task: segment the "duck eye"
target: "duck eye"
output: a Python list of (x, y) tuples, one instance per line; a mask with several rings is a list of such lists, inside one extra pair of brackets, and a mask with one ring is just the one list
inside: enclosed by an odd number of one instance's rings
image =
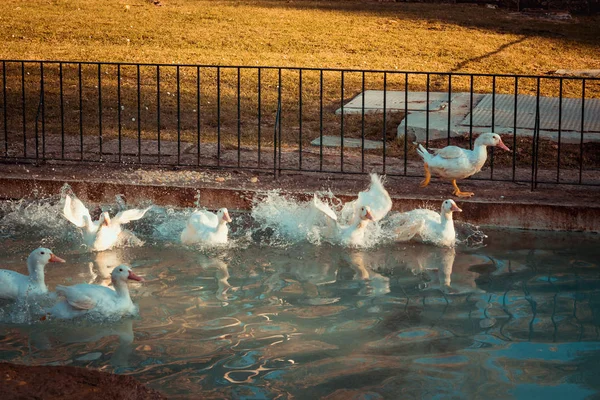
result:
[(121, 272), (124, 270), (121, 268), (118, 270)]
[(44, 255), (46, 253), (43, 251), (39, 254)]

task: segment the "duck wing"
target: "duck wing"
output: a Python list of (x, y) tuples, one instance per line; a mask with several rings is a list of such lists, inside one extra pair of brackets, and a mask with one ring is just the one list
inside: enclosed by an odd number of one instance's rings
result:
[(318, 198), (316, 194), (315, 194), (313, 198), (312, 206), (317, 210), (321, 212), (332, 220), (337, 222), (337, 216), (333, 210), (327, 204), (323, 202)]
[(462, 158), (466, 156), (464, 149), (456, 146), (448, 146), (441, 149), (438, 149), (434, 150), (434, 154), (442, 158), (447, 159), (453, 159)]
[(218, 216), (214, 213), (204, 210), (199, 210), (194, 212), (190, 218), (190, 222), (194, 224), (195, 226), (200, 227), (205, 227), (216, 228), (219, 222), (218, 220)]
[(80, 284), (78, 285), (70, 286), (56, 285), (56, 293), (64, 297), (67, 302), (72, 307), (78, 310), (90, 310), (96, 306), (97, 300), (92, 296), (94, 285)]
[(359, 192), (357, 200), (344, 204), (342, 211), (343, 220), (352, 221), (360, 217), (360, 209), (364, 206), (369, 206), (375, 222), (383, 219), (392, 208), (392, 201), (388, 191), (384, 188), (382, 178), (375, 173), (370, 174), (371, 182), (368, 190)]
[(414, 212), (420, 210), (413, 210), (405, 213), (397, 214), (393, 219), (392, 223), (394, 227), (394, 231), (396, 235), (395, 240), (397, 241), (404, 242), (409, 241), (419, 234), (422, 230), (424, 225), (424, 219), (419, 214)]
[(122, 211), (116, 214), (112, 221), (119, 224), (126, 224), (132, 221), (141, 219), (145, 214), (148, 211), (153, 207), (151, 206), (144, 209), (133, 209)]
[(63, 209), (63, 214), (65, 218), (76, 226), (83, 229), (86, 225), (86, 221), (92, 221), (89, 211), (86, 207), (78, 198), (67, 195), (65, 198), (65, 203)]

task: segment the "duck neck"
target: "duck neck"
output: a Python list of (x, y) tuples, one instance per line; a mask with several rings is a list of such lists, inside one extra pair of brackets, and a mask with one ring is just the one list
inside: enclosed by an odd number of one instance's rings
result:
[(358, 221), (355, 222), (354, 226), (356, 230), (364, 230), (368, 224), (369, 220), (364, 220), (359, 218)]
[(44, 270), (45, 264), (37, 263), (29, 263), (28, 266), (29, 277), (29, 281), (33, 284), (39, 287), (43, 290), (47, 290), (45, 283), (45, 272)]
[(227, 231), (227, 222), (221, 219), (218, 224), (215, 230), (215, 232), (220, 233), (226, 231)]
[(474, 160), (477, 164), (482, 166), (487, 158), (487, 145), (484, 144), (480, 141), (476, 140), (474, 144), (473, 153), (472, 153), (474, 156)]
[(453, 221), (452, 212), (446, 211), (442, 211), (440, 214), (441, 220), (441, 224), (444, 229), (448, 227), (452, 227), (453, 229)]
[(116, 292), (119, 297), (124, 299), (131, 300), (127, 282), (120, 280), (117, 281), (113, 280), (112, 282)]

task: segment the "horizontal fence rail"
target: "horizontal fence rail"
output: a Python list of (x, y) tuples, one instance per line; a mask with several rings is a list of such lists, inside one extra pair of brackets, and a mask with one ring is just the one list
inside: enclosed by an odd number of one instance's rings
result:
[(535, 188), (538, 183), (600, 185), (600, 78), (581, 77), (301, 68), (113, 63), (1, 60), (0, 160), (16, 162), (71, 162), (200, 167), (205, 168), (240, 168), (259, 171), (295, 171), (358, 174), (376, 172), (394, 176), (423, 176), (423, 165), (415, 150), (417, 141), (432, 150), (451, 144), (470, 149), (479, 133), (495, 132), (501, 135), (510, 152), (490, 148), (487, 165), (474, 179), (525, 182)]

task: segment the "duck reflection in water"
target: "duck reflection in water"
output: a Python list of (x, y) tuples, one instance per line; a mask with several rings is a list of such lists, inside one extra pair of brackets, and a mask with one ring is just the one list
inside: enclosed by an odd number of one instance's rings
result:
[[(54, 356), (59, 353), (57, 349), (66, 344), (102, 342), (105, 337), (118, 336), (118, 344), (110, 357), (110, 365), (124, 367), (130, 366), (130, 359), (133, 353), (134, 345), (133, 319), (127, 318), (114, 322), (108, 322), (100, 324), (84, 321), (76, 324), (57, 322), (46, 322), (42, 324), (33, 324), (19, 327), (20, 331), (29, 335), (30, 351), (41, 352), (49, 351)], [(0, 326), (0, 334), (5, 334), (7, 330), (14, 328), (14, 326), (9, 326), (5, 329)]]
[(88, 263), (89, 269), (90, 279), (88, 279), (88, 283), (93, 284), (97, 284), (109, 287), (111, 280), (111, 273), (114, 268), (122, 264), (123, 264), (123, 258), (120, 250), (107, 250), (94, 253), (93, 260)]
[(221, 301), (226, 301), (230, 300), (232, 296), (228, 292), (231, 290), (235, 290), (229, 282), (230, 275), (228, 269), (228, 264), (219, 257), (210, 257), (201, 253), (198, 260), (201, 268), (212, 275), (211, 277), (206, 277), (205, 279), (216, 279), (217, 283), (216, 298)]
[(390, 283), (388, 277), (383, 276), (369, 267), (369, 257), (368, 253), (362, 250), (354, 249), (350, 249), (346, 252), (340, 253), (340, 265), (344, 265), (350, 267), (354, 272), (354, 280), (360, 280), (364, 282), (364, 284), (359, 291), (358, 295), (374, 296), (383, 295), (390, 292)]
[(402, 256), (404, 266), (409, 269), (415, 274), (420, 274), (425, 277), (425, 281), (420, 284), (420, 289), (431, 290), (439, 290), (444, 293), (449, 294), (463, 294), (467, 293), (482, 292), (477, 287), (475, 280), (478, 274), (468, 270), (471, 266), (481, 262), (480, 258), (472, 255), (459, 253), (457, 258), (457, 253), (455, 248), (442, 247), (431, 246), (423, 244), (415, 244), (404, 249)]

